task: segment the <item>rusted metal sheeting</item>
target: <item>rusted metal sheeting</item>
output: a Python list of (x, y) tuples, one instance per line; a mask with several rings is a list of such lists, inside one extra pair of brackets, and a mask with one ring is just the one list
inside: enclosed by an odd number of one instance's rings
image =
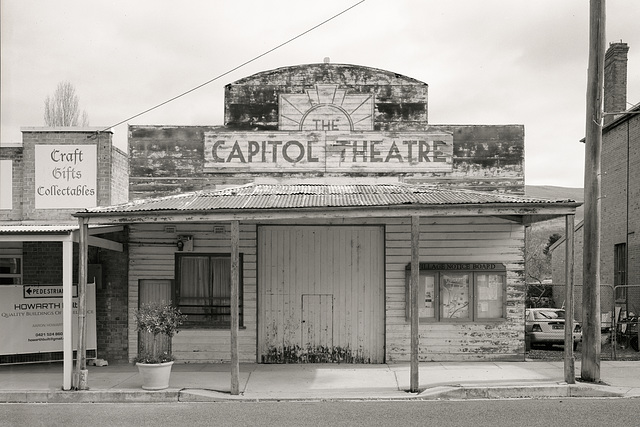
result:
[(24, 234), (28, 233), (41, 234), (52, 234), (50, 233), (64, 234), (78, 229), (78, 225), (2, 225), (0, 228), (0, 234)]
[(257, 184), (253, 183), (242, 186), (217, 190), (203, 191), (174, 196), (137, 201), (125, 204), (107, 207), (89, 208), (86, 212), (100, 213), (113, 212), (172, 211), (204, 211), (222, 209), (266, 209), (289, 208), (386, 206), (419, 204), (424, 205), (507, 204), (536, 204), (569, 203), (573, 200), (551, 200), (495, 193), (487, 193), (462, 190), (443, 189), (435, 187), (405, 184), (363, 184), (341, 185), (303, 184), (292, 185), (274, 184)]

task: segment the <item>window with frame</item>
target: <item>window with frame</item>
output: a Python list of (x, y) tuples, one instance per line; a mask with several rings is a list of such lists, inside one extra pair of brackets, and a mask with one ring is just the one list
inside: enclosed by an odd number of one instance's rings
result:
[(616, 300), (627, 300), (627, 287), (616, 287), (626, 285), (626, 265), (627, 261), (626, 250), (626, 243), (622, 243), (614, 245), (614, 277), (615, 297)]
[[(431, 322), (487, 321), (504, 319), (506, 307), (506, 270), (504, 265), (492, 263), (459, 264), (446, 264), (420, 263), (419, 285), (418, 292), (418, 313), (420, 320)], [(410, 275), (410, 264), (407, 268), (406, 293), (406, 318), (410, 319), (411, 314)]]
[[(202, 327), (229, 328), (231, 323), (231, 258), (229, 254), (176, 254), (175, 304), (183, 314), (188, 315), (184, 327)], [(239, 316), (239, 325), (243, 326), (242, 259), (242, 254), (240, 254)]]
[(17, 256), (2, 256), (0, 259), (0, 285), (18, 285), (22, 284), (22, 258)]

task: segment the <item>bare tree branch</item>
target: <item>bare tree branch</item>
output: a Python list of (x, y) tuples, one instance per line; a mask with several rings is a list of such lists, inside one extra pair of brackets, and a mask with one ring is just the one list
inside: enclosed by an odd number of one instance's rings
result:
[(83, 110), (81, 115), (79, 108), (77, 96), (73, 85), (69, 82), (60, 82), (52, 96), (47, 96), (44, 102), (45, 106), (44, 119), (46, 125), (52, 127), (58, 127), (83, 126), (88, 126), (88, 114)]

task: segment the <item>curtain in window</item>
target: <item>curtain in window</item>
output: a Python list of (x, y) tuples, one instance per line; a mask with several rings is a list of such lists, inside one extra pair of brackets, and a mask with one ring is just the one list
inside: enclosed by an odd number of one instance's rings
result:
[(212, 303), (213, 307), (212, 311), (215, 315), (215, 322), (224, 324), (230, 323), (230, 306), (231, 302), (230, 295), (230, 273), (231, 263), (230, 258), (213, 258), (211, 272), (211, 287)]
[(205, 306), (210, 305), (212, 295), (209, 283), (210, 274), (209, 257), (182, 257), (181, 262), (180, 301), (180, 307), (190, 307), (184, 311), (187, 313), (205, 313)]

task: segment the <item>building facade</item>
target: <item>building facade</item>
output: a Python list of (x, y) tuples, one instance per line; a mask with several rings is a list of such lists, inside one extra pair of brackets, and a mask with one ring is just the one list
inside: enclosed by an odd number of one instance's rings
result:
[[(91, 223), (129, 225), (129, 319), (141, 302), (170, 299), (190, 317), (186, 328), (173, 338), (172, 349), (178, 360), (188, 362), (231, 360), (229, 269), (233, 236), (231, 217), (239, 220), (239, 256), (241, 260), (240, 313), (237, 341), (240, 361), (266, 363), (319, 362), (379, 363), (410, 360), (409, 266), (412, 258), (412, 209), (420, 218), (419, 271), (420, 360), (524, 360), (524, 227), (528, 223), (572, 212), (576, 204), (558, 205), (524, 198), (524, 128), (520, 125), (435, 125), (428, 123), (427, 84), (395, 73), (367, 67), (327, 63), (286, 67), (259, 73), (225, 86), (225, 126), (129, 126), (130, 195), (139, 202), (76, 213)], [(129, 323), (129, 357), (133, 359), (140, 344), (134, 325)], [(505, 204), (504, 215), (486, 207)]]
[[(62, 285), (68, 290), (77, 257), (101, 266), (101, 285), (96, 284), (96, 358), (132, 361), (143, 344), (135, 329), (134, 312), (143, 303), (169, 299), (189, 317), (184, 329), (172, 339), (172, 351), (179, 362), (214, 362), (303, 363), (315, 362), (380, 363), (410, 360), (412, 334), (419, 334), (418, 360), (524, 360), (525, 226), (536, 222), (574, 214), (577, 203), (570, 200), (543, 200), (524, 197), (524, 127), (520, 125), (438, 125), (428, 123), (427, 84), (389, 71), (360, 66), (324, 63), (286, 67), (259, 73), (225, 86), (225, 124), (221, 126), (129, 126), (129, 158), (112, 147), (109, 132), (25, 129), (23, 147), (2, 148), (3, 191), (0, 248), (20, 262), (2, 266), (11, 285)], [(47, 261), (42, 253), (48, 241), (61, 241), (62, 261)], [(41, 265), (62, 266), (62, 277), (42, 278), (37, 266)], [(84, 233), (90, 235), (88, 253), (73, 254), (74, 242)], [(11, 197), (5, 197), (5, 171), (11, 170)], [(76, 162), (94, 163), (95, 173), (77, 169)], [(64, 197), (79, 194), (90, 198), (72, 205)], [(419, 318), (418, 331), (410, 325)], [(27, 241), (38, 242), (29, 251)]]
[[(3, 348), (0, 354), (0, 363), (15, 363), (52, 360), (62, 360), (62, 282), (77, 282), (78, 251), (77, 242), (78, 221), (71, 216), (78, 209), (128, 201), (128, 156), (113, 146), (111, 132), (97, 133), (98, 128), (22, 128), (23, 140), (21, 144), (0, 147), (1, 192), (0, 197), (0, 289), (3, 303), (1, 324)], [(90, 317), (92, 325), (90, 354), (118, 361), (127, 360), (127, 334), (123, 327), (127, 322), (126, 297), (127, 256), (121, 245), (111, 243), (126, 241), (126, 231), (123, 226), (91, 230), (93, 242), (90, 253), (90, 266), (93, 286)]]

